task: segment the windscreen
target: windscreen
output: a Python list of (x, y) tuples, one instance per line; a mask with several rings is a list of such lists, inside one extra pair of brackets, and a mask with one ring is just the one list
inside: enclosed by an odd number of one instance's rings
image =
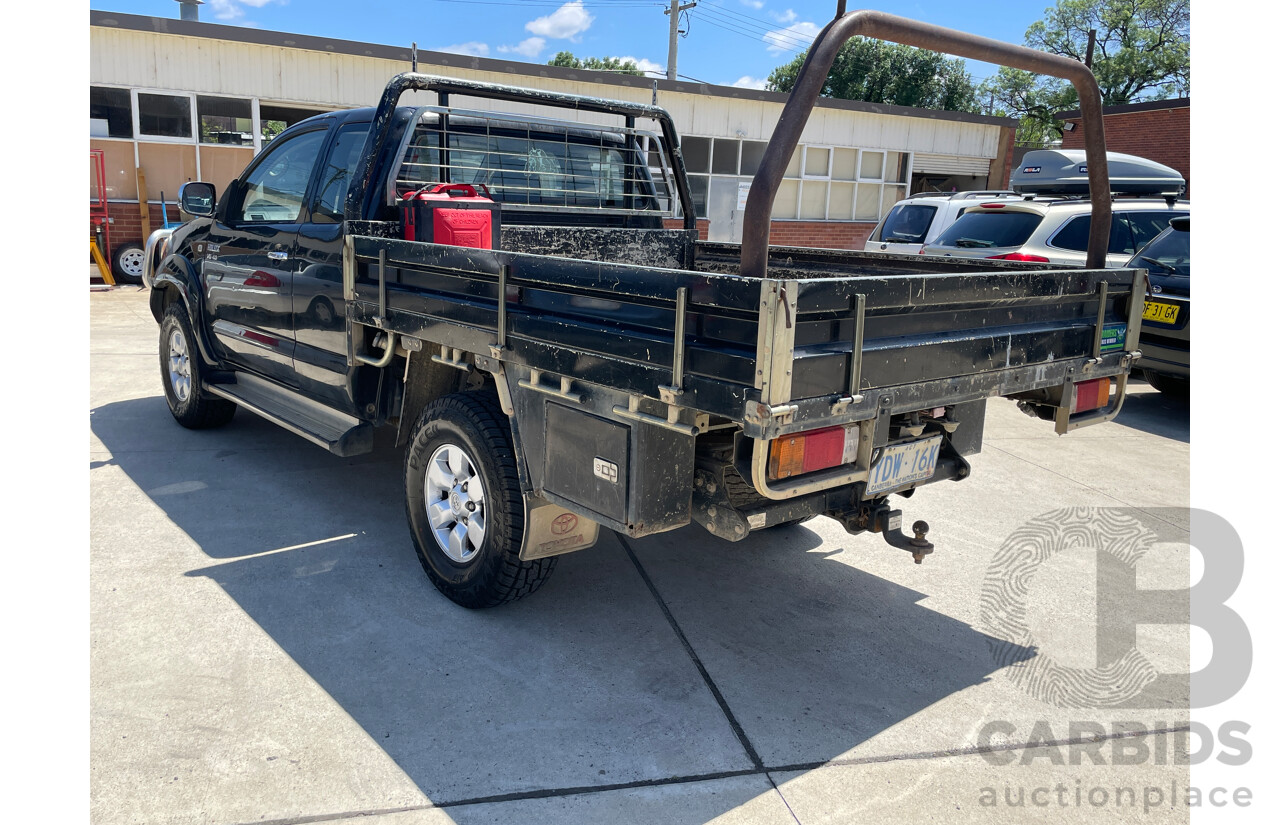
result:
[(875, 234), (870, 240), (888, 243), (923, 243), (930, 225), (937, 210), (937, 206), (921, 204), (900, 204), (893, 207)]
[(1016, 247), (1025, 243), (1042, 220), (1042, 216), (1036, 213), (1007, 211), (983, 211), (965, 212), (937, 238), (936, 245), (964, 248)]
[(634, 135), (621, 131), (548, 121), (517, 120), (502, 116), (459, 116), (423, 109), (402, 148), (401, 161), (393, 179), (397, 197), (434, 183), (465, 183), (487, 189), (490, 197), (506, 206), (538, 208), (554, 207), (619, 212), (663, 212), (648, 165), (649, 155)]

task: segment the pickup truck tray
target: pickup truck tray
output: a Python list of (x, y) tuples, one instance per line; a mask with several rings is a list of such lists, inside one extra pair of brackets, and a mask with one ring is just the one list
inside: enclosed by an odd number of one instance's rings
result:
[[(1124, 373), (1132, 346), (1103, 346), (1103, 328), (1125, 340), (1143, 303), (1129, 298), (1145, 274), (1139, 270), (1046, 270), (994, 261), (926, 261), (909, 271), (903, 262), (858, 253), (773, 248), (768, 279), (733, 274), (736, 246), (699, 244), (695, 272), (504, 251), (466, 249), (370, 236), (350, 236), (346, 286), (352, 320), (433, 345), (481, 353), (504, 340), (503, 361), (656, 399), (682, 373), (680, 405), (742, 424), (746, 435), (763, 440), (806, 429), (816, 420), (830, 425), (920, 409), (921, 403), (957, 403), (1063, 385), (1073, 375), (1099, 377)], [(501, 330), (497, 294), (502, 280), (507, 298)]]

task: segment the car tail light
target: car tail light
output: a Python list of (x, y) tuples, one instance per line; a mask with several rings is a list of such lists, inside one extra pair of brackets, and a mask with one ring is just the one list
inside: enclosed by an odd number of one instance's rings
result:
[(1046, 257), (1024, 253), (1008, 253), (1000, 255), (988, 256), (988, 259), (994, 259), (1027, 262), (1036, 262), (1047, 263), (1051, 260)]
[(857, 456), (860, 429), (857, 423), (843, 426), (833, 427), (780, 437), (771, 441), (768, 474), (772, 481), (851, 463), (856, 460)]
[(1070, 412), (1074, 413), (1088, 411), (1106, 406), (1109, 402), (1111, 390), (1111, 378), (1103, 378), (1072, 384), (1072, 391)]
[(244, 280), (244, 286), (248, 287), (279, 288), (282, 284), (279, 278), (268, 272), (257, 270)]
[(979, 206), (985, 209), (1002, 209), (1005, 204), (997, 203), (984, 203)]

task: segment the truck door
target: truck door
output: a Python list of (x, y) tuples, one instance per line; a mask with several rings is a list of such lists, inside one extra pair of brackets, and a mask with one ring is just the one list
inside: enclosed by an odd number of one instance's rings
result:
[(295, 269), (293, 252), (314, 170), (328, 129), (324, 123), (274, 142), (248, 169), (232, 193), (224, 222), (217, 221), (210, 232), (203, 265), (205, 296), (215, 340), (225, 358), (252, 370), (292, 384), (294, 345), (292, 294)]
[(296, 268), (292, 300), (293, 322), (296, 338), (294, 361), (300, 388), (313, 396), (347, 412), (356, 413), (353, 382), (356, 368), (348, 365), (347, 355), (348, 341), (342, 277), (342, 263), (344, 207), (350, 182), (370, 128), (369, 122), (348, 122), (338, 128), (325, 157), (305, 221), (299, 227), (295, 249)]

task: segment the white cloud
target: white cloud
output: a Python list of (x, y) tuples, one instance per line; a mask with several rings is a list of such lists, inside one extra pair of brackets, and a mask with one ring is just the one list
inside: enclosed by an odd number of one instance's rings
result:
[(242, 18), (245, 13), (244, 5), (254, 8), (261, 8), (277, 0), (205, 0), (216, 19), (224, 21), (236, 20)]
[(821, 30), (819, 26), (810, 22), (799, 22), (786, 27), (766, 33), (762, 38), (767, 45), (767, 50), (771, 53), (778, 53), (786, 51), (803, 51), (811, 42)]
[(482, 42), (472, 41), (468, 42), (435, 48), (436, 51), (472, 56), (484, 57), (488, 56), (490, 49), (488, 45)]
[(509, 46), (503, 45), (498, 47), (498, 52), (506, 54), (510, 53), (517, 54), (532, 59), (536, 59), (545, 47), (546, 43), (545, 39), (541, 37), (530, 37), (513, 46)]
[(769, 12), (769, 16), (777, 22), (785, 25), (794, 22), (798, 16), (792, 9), (787, 9), (785, 13)]
[(765, 5), (764, 0), (741, 0), (741, 3), (745, 6), (758, 10), (762, 8)]
[(624, 56), (619, 58), (624, 63), (628, 61), (633, 61), (640, 70), (646, 73), (647, 76), (661, 78), (666, 76), (666, 72), (664, 67), (652, 61), (642, 58), (638, 58), (630, 56)]
[(734, 87), (761, 90), (766, 89), (767, 80), (754, 78), (748, 75), (744, 75), (730, 85)]
[(535, 35), (556, 39), (569, 39), (575, 42), (578, 35), (587, 30), (595, 19), (584, 7), (582, 0), (573, 0), (564, 4), (551, 14), (526, 23), (525, 29)]
[(216, 19), (226, 21), (233, 20), (243, 16), (245, 10), (233, 0), (207, 0), (213, 14)]

